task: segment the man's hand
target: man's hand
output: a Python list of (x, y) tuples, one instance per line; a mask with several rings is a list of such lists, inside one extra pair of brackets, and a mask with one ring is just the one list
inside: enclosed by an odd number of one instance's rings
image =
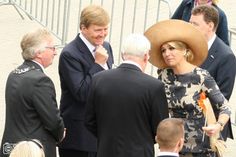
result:
[(96, 63), (103, 66), (105, 63), (106, 65), (107, 60), (109, 56), (106, 49), (101, 45), (100, 45), (96, 47), (95, 56), (95, 63)]

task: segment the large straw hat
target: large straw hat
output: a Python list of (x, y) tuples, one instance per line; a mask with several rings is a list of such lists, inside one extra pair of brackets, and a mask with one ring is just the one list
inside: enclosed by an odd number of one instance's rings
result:
[(168, 67), (164, 61), (164, 60), (161, 54), (160, 49), (163, 44), (170, 41), (179, 41), (183, 42), (188, 45), (188, 47), (192, 50), (194, 57), (194, 59), (189, 62), (195, 65), (200, 66), (206, 58), (208, 53), (208, 48), (206, 39), (203, 34), (203, 33), (198, 30), (193, 26), (191, 24), (181, 20), (166, 20), (157, 23), (150, 27), (144, 34), (150, 41), (151, 42), (150, 59), (149, 58), (150, 63), (159, 68), (164, 68)]

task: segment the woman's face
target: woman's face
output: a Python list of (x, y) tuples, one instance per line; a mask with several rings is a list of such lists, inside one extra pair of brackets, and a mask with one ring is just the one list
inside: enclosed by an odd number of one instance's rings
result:
[(184, 56), (186, 53), (186, 49), (182, 49), (178, 48), (177, 50), (176, 46), (173, 43), (169, 44), (171, 43), (166, 43), (161, 46), (161, 50), (162, 56), (164, 60), (167, 65), (167, 66), (171, 67), (175, 67), (182, 63), (183, 61), (187, 61), (186, 60)]

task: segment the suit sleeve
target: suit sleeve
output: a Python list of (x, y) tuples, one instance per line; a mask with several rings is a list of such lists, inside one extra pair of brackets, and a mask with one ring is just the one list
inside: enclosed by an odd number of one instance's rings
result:
[[(89, 92), (88, 99), (86, 107), (85, 118), (85, 125), (89, 131), (95, 135), (97, 138), (97, 127), (96, 116), (95, 109), (94, 94), (95, 94), (94, 89), (94, 84), (92, 83), (91, 88)], [(95, 81), (91, 81), (93, 82)]]
[(228, 107), (228, 102), (224, 96), (220, 91), (220, 90), (213, 77), (212, 78), (208, 72), (204, 77), (203, 87), (203, 91), (206, 91), (208, 97), (211, 103), (217, 118), (219, 114), (226, 114), (230, 116), (231, 112), (229, 106)]
[(225, 44), (229, 45), (228, 29), (228, 25), (227, 18), (225, 14), (222, 10), (219, 10), (219, 19), (220, 17), (219, 22), (219, 24), (217, 28), (216, 33), (219, 38), (224, 41)]
[(221, 59), (220, 65), (218, 67), (217, 74), (217, 78), (215, 78), (216, 82), (220, 89), (223, 95), (224, 95), (227, 100), (229, 100), (233, 90), (235, 80), (236, 68), (236, 61), (235, 57), (233, 53), (231, 53), (222, 58)]
[(55, 139), (58, 142), (62, 139), (64, 131), (64, 124), (59, 112), (57, 104), (56, 99), (55, 89), (52, 81), (47, 77), (43, 77), (36, 83), (34, 87), (32, 96), (33, 96), (32, 100), (36, 110), (45, 128)]
[(154, 93), (154, 98), (152, 104), (152, 128), (153, 134), (155, 137), (156, 131), (156, 129), (159, 123), (164, 119), (169, 117), (168, 107), (167, 100), (165, 93), (164, 84), (160, 82), (154, 86), (157, 86), (156, 91)]
[(182, 19), (183, 16), (184, 4), (185, 6), (184, 1), (181, 2), (181, 3), (175, 11), (172, 16), (171, 19)]

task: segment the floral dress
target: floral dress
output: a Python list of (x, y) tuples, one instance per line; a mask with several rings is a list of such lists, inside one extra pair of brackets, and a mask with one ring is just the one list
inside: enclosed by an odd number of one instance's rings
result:
[(219, 89), (215, 81), (206, 70), (199, 68), (195, 68), (192, 72), (181, 75), (175, 75), (172, 69), (158, 69), (158, 77), (165, 85), (165, 89), (168, 105), (169, 110), (171, 117), (180, 118), (184, 119), (185, 123), (185, 139), (184, 146), (181, 153), (189, 153), (204, 154), (210, 151), (211, 153), (209, 140), (208, 136), (203, 137), (203, 132), (202, 128), (205, 123), (205, 118), (200, 106), (198, 105), (198, 101), (200, 97), (200, 92), (204, 91), (211, 102), (213, 109), (217, 116), (224, 113), (229, 115), (232, 113), (227, 105), (227, 101), (222, 94)]

